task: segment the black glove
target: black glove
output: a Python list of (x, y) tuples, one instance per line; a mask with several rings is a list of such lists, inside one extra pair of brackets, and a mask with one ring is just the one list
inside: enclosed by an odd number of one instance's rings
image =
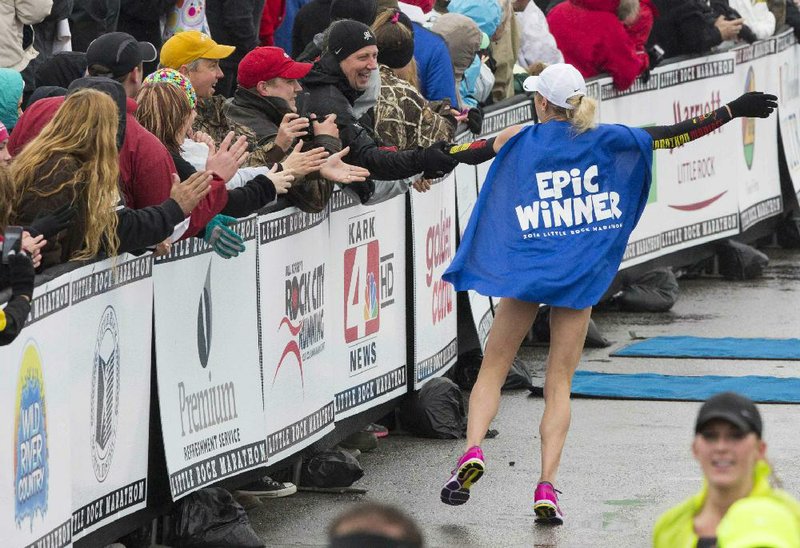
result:
[(483, 116), (483, 112), (480, 107), (476, 107), (469, 110), (467, 115), (467, 119), (466, 123), (469, 130), (474, 134), (480, 134), (482, 129)]
[(444, 141), (438, 141), (429, 147), (422, 149), (418, 149), (418, 160), (420, 167), (420, 171), (424, 171), (424, 178), (429, 179), (434, 179), (442, 177), (454, 169), (459, 162), (446, 152), (447, 143)]
[(749, 44), (755, 43), (758, 39), (753, 30), (747, 25), (743, 25), (739, 32), (738, 37), (743, 40)]
[(11, 251), (8, 256), (8, 264), (10, 283), (12, 289), (13, 295), (25, 295), (30, 300), (33, 296), (35, 272), (31, 259), (24, 251), (16, 252)]
[(740, 117), (752, 117), (767, 118), (778, 106), (776, 96), (757, 91), (746, 93), (727, 104), (733, 118)]
[[(73, 219), (77, 213), (77, 207), (66, 204), (48, 214), (36, 218), (30, 225), (32, 235), (38, 235), (44, 235), (45, 240), (50, 240), (63, 230), (71, 226)], [(33, 234), (34, 231), (38, 234)]]

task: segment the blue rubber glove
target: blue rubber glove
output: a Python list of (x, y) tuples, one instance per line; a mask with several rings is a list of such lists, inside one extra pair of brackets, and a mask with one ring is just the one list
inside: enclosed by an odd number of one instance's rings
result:
[(233, 230), (227, 226), (237, 222), (237, 219), (229, 216), (218, 214), (206, 225), (204, 239), (213, 249), (217, 254), (223, 258), (228, 259), (237, 256), (246, 249), (243, 239)]

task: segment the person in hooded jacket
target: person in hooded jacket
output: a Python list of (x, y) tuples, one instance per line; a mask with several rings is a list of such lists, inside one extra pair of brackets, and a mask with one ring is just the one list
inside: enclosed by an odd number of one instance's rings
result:
[(649, 58), (643, 46), (652, 25), (653, 13), (649, 0), (643, 0), (637, 15), (646, 22), (633, 33), (624, 23), (636, 20), (638, 0), (569, 0), (556, 6), (547, 14), (547, 22), (566, 63), (573, 64), (585, 78), (607, 72), (611, 74), (616, 90), (627, 90), (639, 75), (649, 68)]
[(530, 0), (516, 1), (516, 7), (522, 7), (522, 11), (517, 11), (517, 20), (520, 26), (521, 42), (518, 52), (517, 61), (520, 66), (526, 68), (537, 62), (542, 62), (547, 64), (562, 63), (563, 57), (556, 44), (555, 40), (550, 32), (545, 15), (536, 3)]
[[(355, 21), (345, 20), (333, 24), (329, 32), (327, 50), (301, 83), (308, 92), (308, 111), (321, 119), (329, 114), (336, 114), (336, 120), (342, 145), (351, 147), (346, 159), (349, 163), (367, 168), (374, 179), (389, 180), (402, 179), (424, 172), (426, 178), (435, 178), (443, 176), (453, 170), (457, 163), (444, 152), (444, 142), (437, 143), (427, 148), (403, 151), (381, 148), (372, 133), (371, 124), (363, 126), (353, 113), (353, 106), (356, 100), (364, 91), (377, 68), (378, 51), (376, 38), (367, 25)], [(374, 185), (361, 185), (358, 191), (362, 203), (367, 202), (374, 192)]]
[(442, 37), (447, 45), (452, 62), (452, 68), (455, 77), (456, 91), (459, 109), (464, 110), (478, 102), (469, 96), (474, 90), (463, 84), (466, 72), (477, 59), (476, 54), (480, 49), (482, 40), (484, 35), (473, 20), (464, 15), (453, 13), (447, 13), (437, 18), (432, 25), (431, 30)]
[(87, 66), (86, 54), (84, 52), (64, 51), (56, 54), (48, 59), (37, 67), (35, 75), (36, 83), (37, 88), (44, 86), (55, 86), (63, 88), (68, 88), (71, 82), (82, 77), (86, 74)]
[(0, 68), (0, 120), (10, 132), (13, 130), (19, 117), (22, 100), (24, 84), (21, 74), (15, 70)]
[(211, 36), (220, 43), (229, 45), (236, 48), (231, 54), (219, 60), (220, 68), (224, 74), (217, 83), (216, 92), (226, 97), (231, 97), (235, 88), (237, 70), (239, 61), (250, 51), (259, 45), (259, 25), (264, 6), (264, 0), (206, 0), (207, 16)]
[(298, 59), (300, 55), (317, 34), (323, 32), (329, 27), (331, 22), (330, 15), (330, 8), (333, 0), (313, 0), (300, 8), (295, 17), (292, 29), (291, 54), (293, 58)]

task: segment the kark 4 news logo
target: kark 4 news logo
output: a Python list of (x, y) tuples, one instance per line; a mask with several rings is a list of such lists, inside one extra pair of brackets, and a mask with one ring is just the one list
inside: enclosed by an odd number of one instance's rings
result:
[(348, 246), (344, 252), (344, 339), (349, 348), (351, 376), (360, 373), (377, 365), (378, 346), (376, 339), (381, 326), (381, 309), (394, 304), (394, 253), (388, 253), (382, 256), (380, 244), (375, 227), (376, 219), (374, 211), (351, 218), (348, 222)]

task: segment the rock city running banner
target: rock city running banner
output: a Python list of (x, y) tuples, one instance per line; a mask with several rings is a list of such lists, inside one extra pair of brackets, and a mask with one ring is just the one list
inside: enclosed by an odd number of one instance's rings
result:
[(333, 398), (337, 388), (335, 368), (328, 358), (327, 350), (329, 327), (327, 276), (331, 274), (328, 263), (329, 245), (328, 209), (318, 214), (310, 214), (292, 208), (258, 218), (258, 249), (259, 297), (264, 401), (269, 455), (276, 462), (302, 449), (333, 429), (335, 416)]
[(218, 256), (200, 238), (189, 238), (173, 244), (170, 255), (156, 260), (154, 272), (156, 363), (163, 436), (172, 497), (176, 499), (211, 483), (266, 464), (267, 455), (259, 362), (256, 289), (256, 217), (239, 221), (234, 227), (246, 242), (246, 251), (235, 258), (226, 260)]
[[(654, 151), (653, 160), (653, 178), (647, 205), (638, 225), (630, 237), (621, 268), (644, 262), (663, 255), (739, 233), (738, 177), (737, 164), (728, 160), (729, 153), (742, 148), (741, 125), (735, 120), (698, 140), (675, 149)], [(616, 91), (610, 78), (598, 79), (601, 90), (602, 108), (600, 121), (604, 123), (620, 123), (637, 127), (672, 124), (713, 111), (738, 96), (734, 73), (736, 60), (731, 52), (661, 66), (654, 70), (648, 83), (638, 80), (625, 92)]]
[[(732, 165), (737, 174), (740, 221), (740, 230), (744, 231), (759, 222), (781, 213), (783, 209), (778, 159), (777, 134), (778, 114), (765, 119), (755, 118), (738, 118), (728, 123), (738, 135), (737, 146), (725, 155), (726, 162)], [(777, 94), (779, 89), (777, 46), (777, 38), (771, 38), (732, 50), (736, 57), (735, 82), (730, 100), (742, 93), (759, 90)]]
[(73, 541), (105, 525), (146, 506), (148, 459), (151, 347), (152, 337), (152, 259), (150, 255), (139, 257), (125, 255), (113, 261), (105, 260), (71, 272), (70, 346), (71, 395), (72, 525)]
[(72, 374), (70, 360), (70, 275), (66, 274), (35, 289), (28, 323), (13, 343), (0, 348), (0, 358), (4, 371), (4, 379), (0, 386), (0, 480), (0, 528), (4, 546), (45, 546), (57, 548), (71, 544), (72, 484), (70, 454), (73, 433), (70, 427)]
[(779, 107), (778, 111), (781, 135), (784, 152), (796, 197), (800, 200), (800, 47), (795, 47), (794, 30), (790, 29), (776, 37), (776, 45), (777, 55), (775, 61), (777, 68), (778, 86), (770, 91), (776, 93), (779, 98)]
[(443, 374), (457, 359), (457, 327), (455, 290), (452, 285), (440, 278), (455, 254), (455, 217), (456, 213), (454, 176), (450, 175), (435, 182), (427, 193), (410, 192), (413, 278), (414, 328), (414, 368), (413, 389), (417, 390), (430, 378)]
[(353, 415), (405, 393), (407, 389), (406, 358), (405, 195), (376, 205), (363, 206), (347, 192), (336, 192), (330, 200), (330, 248), (327, 282), (327, 309), (329, 313), (326, 318), (327, 360), (337, 380), (337, 391), (335, 398), (337, 420)]

